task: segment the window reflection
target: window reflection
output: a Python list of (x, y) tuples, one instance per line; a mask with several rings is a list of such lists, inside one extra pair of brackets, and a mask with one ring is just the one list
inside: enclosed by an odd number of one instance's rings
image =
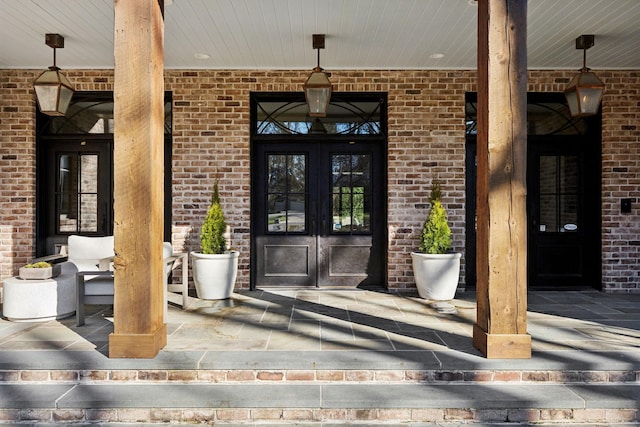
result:
[[(64, 116), (46, 116), (42, 131), (46, 134), (114, 134), (114, 104), (111, 95), (100, 94), (93, 96), (89, 93), (76, 92)], [(171, 101), (166, 101), (164, 105), (165, 116), (164, 129), (166, 134), (171, 133)]]
[[(587, 131), (587, 123), (583, 117), (572, 117), (568, 107), (564, 100), (561, 102), (534, 102), (530, 100), (527, 104), (527, 135), (585, 135)], [(466, 135), (477, 135), (477, 103), (475, 94), (470, 93), (467, 97), (466, 110)]]
[(57, 222), (56, 227), (59, 233), (98, 232), (98, 203), (97, 199), (98, 183), (98, 154), (61, 154), (58, 159), (58, 176), (56, 194), (56, 214)]
[(308, 109), (305, 101), (259, 101), (257, 105), (256, 132), (260, 135), (278, 135), (289, 134), (304, 135), (317, 133), (343, 135), (379, 135), (383, 134), (382, 125), (382, 107), (385, 99), (377, 99), (373, 101), (363, 101), (351, 102), (336, 100), (330, 102), (326, 117), (312, 121), (308, 114)]
[(332, 160), (333, 198), (332, 196), (333, 231), (338, 233), (353, 232), (371, 232), (371, 221), (371, 156), (360, 154), (334, 154)]
[(539, 180), (540, 194), (539, 208), (540, 219), (539, 232), (578, 232), (578, 222), (579, 192), (578, 173), (579, 161), (578, 156), (540, 156), (540, 176)]
[(307, 190), (306, 175), (306, 154), (269, 154), (267, 158), (268, 175), (267, 180), (267, 199), (268, 209), (267, 216), (268, 232), (274, 233), (287, 232), (301, 233), (306, 231), (306, 194)]

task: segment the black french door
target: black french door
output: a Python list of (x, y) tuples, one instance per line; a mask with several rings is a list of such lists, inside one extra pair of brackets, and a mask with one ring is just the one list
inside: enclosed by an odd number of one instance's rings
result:
[(104, 140), (75, 140), (51, 142), (44, 147), (43, 156), (47, 161), (41, 163), (41, 178), (40, 182), (42, 198), (40, 216), (41, 231), (44, 238), (39, 241), (39, 254), (49, 254), (57, 252), (56, 246), (66, 244), (67, 235), (74, 234), (103, 236), (113, 234), (113, 180), (112, 176), (113, 164), (113, 143), (111, 137)]
[(545, 138), (540, 140), (531, 136), (528, 151), (528, 197), (529, 285), (534, 288), (600, 287), (600, 203), (599, 190), (600, 182), (599, 165), (590, 154), (590, 144), (581, 138)]
[(386, 202), (384, 145), (374, 142), (353, 142), (308, 141), (293, 143), (256, 142), (253, 153), (252, 200), (252, 286), (341, 287), (384, 286), (386, 265)]

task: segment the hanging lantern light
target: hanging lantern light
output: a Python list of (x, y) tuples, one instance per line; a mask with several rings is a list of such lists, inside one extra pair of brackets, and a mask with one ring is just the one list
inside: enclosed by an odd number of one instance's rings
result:
[(325, 34), (313, 34), (313, 48), (318, 50), (317, 56), (318, 58), (317, 65), (312, 71), (304, 85), (304, 90), (308, 108), (309, 116), (314, 117), (325, 117), (327, 112), (332, 91), (332, 86), (329, 78), (330, 74), (325, 72), (320, 66), (320, 49), (324, 49), (325, 45)]
[(64, 48), (64, 37), (58, 34), (45, 34), (45, 43), (49, 46), (53, 48), (53, 65), (47, 70), (42, 73), (34, 82), (34, 87), (39, 108), (42, 113), (52, 116), (64, 116), (69, 105), (74, 92), (73, 87), (67, 78), (56, 65), (56, 48)]
[(583, 66), (579, 73), (570, 82), (564, 92), (572, 117), (583, 117), (597, 114), (603, 94), (605, 85), (590, 69), (586, 67), (586, 50), (594, 45), (594, 35), (582, 35), (576, 39), (576, 49), (583, 49)]

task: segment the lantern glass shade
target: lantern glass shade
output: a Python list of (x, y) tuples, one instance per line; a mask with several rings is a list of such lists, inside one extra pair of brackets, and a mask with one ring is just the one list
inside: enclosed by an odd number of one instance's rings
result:
[(587, 70), (583, 70), (573, 78), (564, 92), (572, 117), (580, 117), (598, 114), (599, 106), (603, 95), (605, 84), (593, 73)]
[(316, 66), (305, 83), (304, 89), (308, 107), (309, 116), (314, 117), (325, 117), (327, 112), (328, 107), (332, 91), (332, 86), (327, 74), (320, 68)]
[(71, 84), (65, 75), (61, 73), (57, 67), (51, 67), (39, 76), (34, 83), (34, 87), (38, 104), (41, 112), (51, 116), (64, 116), (72, 98), (74, 90)]

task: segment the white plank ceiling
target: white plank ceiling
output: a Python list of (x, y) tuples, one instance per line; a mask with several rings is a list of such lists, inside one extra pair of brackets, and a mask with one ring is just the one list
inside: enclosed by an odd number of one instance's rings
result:
[[(312, 69), (317, 63), (317, 53), (312, 47), (312, 33), (326, 33), (326, 48), (321, 51), (321, 66), (329, 71), (343, 69), (476, 69), (476, 45), (477, 7), (472, 0), (174, 0), (165, 9), (165, 67), (169, 69)], [(595, 34), (595, 46), (587, 51), (587, 65), (593, 69), (640, 69), (640, 0), (528, 0), (528, 69), (579, 69), (582, 64), (582, 51), (575, 49), (575, 39), (581, 34)], [(113, 68), (113, 0), (0, 0), (0, 68), (45, 68), (52, 64), (53, 52), (44, 42), (44, 33), (59, 33), (65, 37), (65, 48), (57, 50), (57, 65), (62, 68)], [(206, 54), (208, 59), (197, 59), (197, 54)]]

